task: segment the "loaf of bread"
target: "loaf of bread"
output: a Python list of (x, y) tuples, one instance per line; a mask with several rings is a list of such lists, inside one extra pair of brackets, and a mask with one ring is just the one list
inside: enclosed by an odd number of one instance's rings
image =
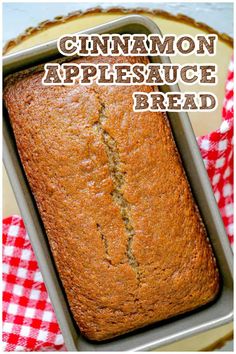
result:
[[(212, 250), (207, 238), (207, 234), (193, 197), (165, 114), (153, 112), (133, 113), (132, 93), (136, 91), (149, 92), (153, 90), (150, 86), (82, 86), (77, 83), (72, 86), (42, 86), (43, 69), (30, 72), (19, 73), (6, 79), (4, 98), (9, 115), (21, 161), (43, 222), (55, 261), (73, 316), (83, 334), (91, 340), (105, 340), (194, 309), (211, 301), (216, 297), (219, 287), (219, 276)], [(85, 62), (92, 63), (105, 62), (111, 64), (119, 62), (135, 63), (137, 59), (126, 57), (93, 58), (76, 59), (76, 63)]]

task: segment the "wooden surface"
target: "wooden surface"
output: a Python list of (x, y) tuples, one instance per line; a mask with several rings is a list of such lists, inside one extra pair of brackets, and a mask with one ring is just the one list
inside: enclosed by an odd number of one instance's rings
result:
[[(220, 103), (218, 109), (212, 113), (192, 113), (190, 118), (196, 135), (202, 135), (218, 128), (221, 121), (221, 109), (224, 96), (224, 85), (227, 73), (228, 64), (232, 54), (232, 47), (227, 43), (221, 40), (218, 44), (216, 57), (198, 59), (194, 56), (190, 56), (186, 58), (178, 56), (172, 58), (172, 62), (176, 63), (191, 62), (214, 62), (218, 64), (219, 83), (215, 86), (206, 89), (216, 94)], [(23, 39), (19, 40), (19, 43), (8, 50), (9, 54), (56, 38), (65, 33), (71, 33), (112, 20), (121, 16), (120, 12), (116, 11), (108, 14), (100, 13), (88, 14), (84, 16), (76, 16), (66, 20), (61, 20), (56, 23), (43, 26), (39, 30)], [(161, 348), (157, 351), (199, 351), (207, 349), (212, 350), (223, 345), (226, 341), (232, 337), (233, 325), (229, 324), (224, 326)], [(204, 28), (200, 28), (189, 22), (184, 23), (179, 20), (171, 18), (166, 18), (160, 15), (147, 13), (146, 15), (156, 22), (163, 33), (170, 33), (181, 34), (186, 33), (194, 35), (205, 32)], [(20, 213), (15, 200), (5, 169), (3, 169), (3, 216), (6, 216)], [(196, 85), (190, 88), (198, 92), (201, 88)], [(180, 85), (182, 92), (186, 90), (185, 85)], [(189, 92), (189, 85), (187, 88)]]

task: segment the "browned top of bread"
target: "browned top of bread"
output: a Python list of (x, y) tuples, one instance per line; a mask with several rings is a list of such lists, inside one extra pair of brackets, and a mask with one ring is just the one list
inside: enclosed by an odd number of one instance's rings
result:
[[(4, 96), (22, 162), (44, 224), (56, 264), (74, 317), (84, 335), (93, 340), (103, 340), (196, 308), (211, 301), (217, 294), (219, 286), (219, 278), (211, 248), (208, 242), (206, 232), (194, 200), (165, 114), (152, 112), (134, 113), (132, 107), (132, 92), (139, 91), (151, 92), (153, 88), (145, 86), (67, 86), (42, 86), (43, 71), (14, 77), (6, 85)], [(97, 58), (77, 59), (77, 62), (134, 62), (133, 58)]]

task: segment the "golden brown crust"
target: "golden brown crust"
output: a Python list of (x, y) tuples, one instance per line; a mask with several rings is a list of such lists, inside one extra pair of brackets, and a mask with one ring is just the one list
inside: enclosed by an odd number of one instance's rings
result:
[[(42, 72), (35, 72), (7, 81), (4, 96), (22, 162), (43, 221), (61, 279), (74, 317), (84, 335), (93, 340), (104, 340), (170, 317), (192, 310), (213, 300), (219, 290), (219, 275), (207, 236), (188, 184), (165, 114), (151, 112), (135, 113), (132, 109), (132, 93), (137, 90), (151, 91), (151, 87), (115, 86), (55, 86), (46, 87), (41, 84)], [(134, 58), (97, 58), (77, 59), (77, 61), (100, 62), (132, 62)]]
[(224, 33), (220, 33), (211, 27), (201, 22), (196, 21), (188, 16), (181, 14), (174, 15), (166, 11), (158, 9), (139, 8), (135, 9), (125, 9), (121, 7), (114, 7), (107, 9), (103, 9), (99, 7), (95, 7), (97, 8), (92, 8), (85, 11), (76, 11), (72, 12), (65, 16), (58, 16), (51, 20), (47, 20), (39, 23), (37, 27), (31, 27), (27, 28), (24, 32), (15, 38), (7, 42), (3, 49), (3, 54), (6, 55), (10, 49), (14, 48), (15, 46), (31, 36), (47, 29), (54, 26), (68, 21), (74, 19), (90, 14), (101, 13), (113, 13), (136, 14), (142, 14), (146, 13), (159, 16), (164, 18), (183, 23), (188, 24), (192, 26), (200, 29), (207, 33), (212, 34), (212, 33), (217, 34), (219, 38), (224, 42), (233, 47), (233, 38), (228, 35)]

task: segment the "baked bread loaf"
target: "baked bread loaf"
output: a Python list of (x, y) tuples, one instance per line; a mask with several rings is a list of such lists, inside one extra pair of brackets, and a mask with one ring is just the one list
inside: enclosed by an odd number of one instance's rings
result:
[[(219, 287), (219, 275), (205, 229), (193, 197), (165, 114), (153, 112), (134, 113), (132, 107), (132, 93), (136, 91), (150, 92), (153, 88), (146, 86), (82, 86), (78, 84), (71, 86), (43, 86), (41, 82), (44, 72), (38, 69), (34, 72), (19, 73), (8, 78), (5, 85), (4, 98), (14, 133), (20, 157), (43, 222), (59, 274), (73, 315), (82, 333), (91, 340), (105, 340), (147, 325), (194, 309), (211, 301), (216, 297)], [(136, 62), (141, 59), (115, 57), (78, 59), (73, 61), (95, 63)]]

